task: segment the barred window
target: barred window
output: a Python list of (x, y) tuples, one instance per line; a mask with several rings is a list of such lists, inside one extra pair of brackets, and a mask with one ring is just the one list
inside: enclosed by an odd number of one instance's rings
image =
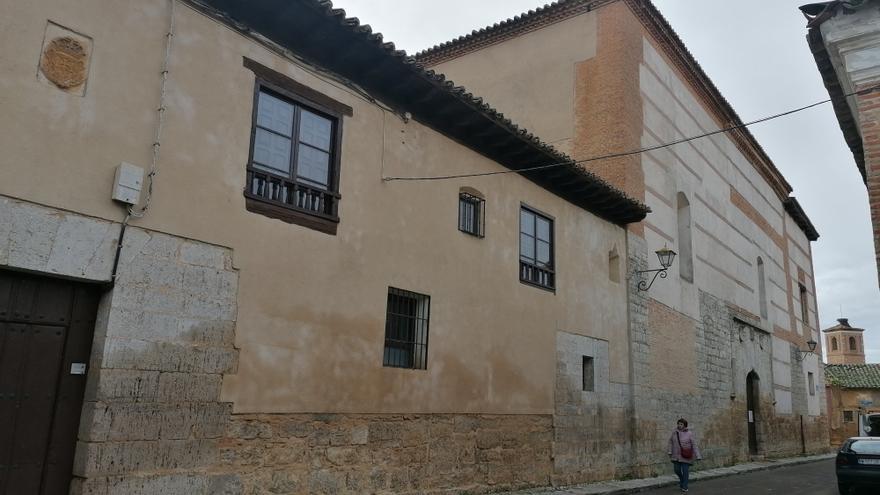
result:
[(462, 192), (459, 196), (459, 230), (466, 233), (479, 237), (484, 237), (484, 209), (485, 199), (468, 193)]
[(383, 366), (416, 369), (427, 369), (428, 332), (429, 328), (430, 296), (389, 287), (387, 299), (386, 329), (383, 362)]
[(854, 422), (854, 416), (853, 411), (849, 410), (845, 410), (844, 412), (843, 410), (843, 422), (847, 423), (851, 423)]
[(520, 281), (547, 289), (553, 290), (555, 286), (554, 255), (553, 248), (553, 220), (529, 208), (522, 206), (521, 211), (520, 244)]

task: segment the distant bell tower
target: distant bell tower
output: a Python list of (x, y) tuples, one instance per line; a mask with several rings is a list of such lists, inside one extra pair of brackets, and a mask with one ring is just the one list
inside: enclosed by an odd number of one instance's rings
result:
[(863, 339), (863, 335), (864, 329), (856, 328), (851, 327), (847, 318), (839, 318), (838, 325), (822, 330), (825, 336), (825, 347), (827, 354), (827, 360), (828, 364), (865, 364), (865, 357)]

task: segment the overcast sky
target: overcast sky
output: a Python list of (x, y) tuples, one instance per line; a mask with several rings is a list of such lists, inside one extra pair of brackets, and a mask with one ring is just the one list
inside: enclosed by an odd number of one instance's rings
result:
[[(821, 235), (813, 247), (821, 328), (831, 327), (842, 314), (852, 325), (864, 328), (868, 362), (880, 362), (880, 301), (866, 189), (838, 125), (830, 103), (790, 116), (754, 126), (750, 129), (795, 190), (794, 193)], [(655, 0), (655, 3), (744, 122), (829, 98), (805, 40), (806, 22), (797, 7), (808, 0), (726, 0)], [(536, 0), (338, 0), (333, 3), (359, 19), (411, 54), (542, 5)]]

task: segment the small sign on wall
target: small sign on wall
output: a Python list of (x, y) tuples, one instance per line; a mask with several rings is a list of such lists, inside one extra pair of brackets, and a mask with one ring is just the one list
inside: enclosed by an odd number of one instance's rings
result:
[(753, 423), (754, 421), (754, 415), (752, 410), (748, 410), (748, 421), (749, 423)]
[(70, 373), (72, 375), (85, 375), (87, 367), (86, 363), (72, 363)]

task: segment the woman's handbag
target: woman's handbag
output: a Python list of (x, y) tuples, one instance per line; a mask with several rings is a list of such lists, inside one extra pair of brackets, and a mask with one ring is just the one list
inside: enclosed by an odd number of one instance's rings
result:
[(680, 450), (680, 454), (683, 459), (691, 459), (693, 456), (693, 450), (692, 446), (688, 447), (683, 447), (681, 443), (680, 436), (679, 432), (675, 432), (677, 437)]

